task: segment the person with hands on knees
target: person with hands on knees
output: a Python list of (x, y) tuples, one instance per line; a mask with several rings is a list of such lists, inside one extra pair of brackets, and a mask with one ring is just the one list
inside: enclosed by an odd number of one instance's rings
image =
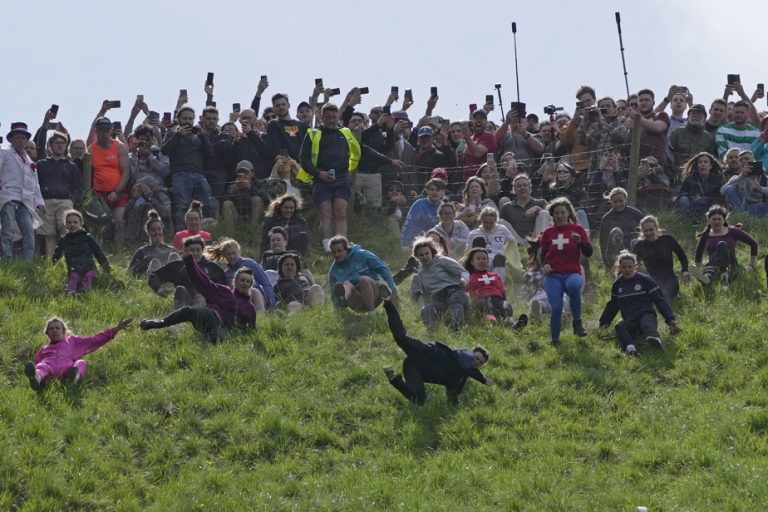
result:
[[(735, 251), (736, 243), (741, 242), (750, 246), (750, 263), (745, 270), (752, 272), (756, 266), (759, 246), (757, 240), (743, 230), (740, 223), (729, 227), (727, 220), (728, 213), (726, 209), (719, 205), (713, 205), (707, 212), (706, 216), (708, 223), (704, 230), (698, 234), (699, 240), (695, 252), (695, 266), (690, 268), (690, 273), (704, 285), (708, 285), (719, 277), (723, 290), (727, 290), (733, 278), (737, 276), (739, 267)], [(701, 264), (704, 252), (708, 254), (709, 260), (702, 268)]]
[(649, 345), (659, 348), (664, 348), (658, 331), (656, 313), (653, 306), (661, 313), (669, 327), (670, 334), (675, 335), (681, 332), (678, 326), (672, 309), (658, 286), (650, 276), (637, 272), (637, 256), (627, 251), (622, 251), (617, 258), (618, 276), (612, 287), (610, 300), (605, 307), (599, 321), (600, 328), (605, 329), (609, 326), (616, 314), (620, 311), (622, 319), (615, 327), (616, 333), (623, 350), (629, 355), (639, 355), (634, 338), (638, 334), (642, 334)]
[(24, 369), (25, 374), (29, 380), (30, 387), (36, 391), (41, 390), (44, 383), (54, 377), (66, 380), (73, 384), (77, 384), (86, 373), (87, 363), (82, 357), (96, 350), (110, 341), (116, 336), (118, 332), (129, 327), (133, 323), (133, 318), (121, 319), (115, 327), (109, 328), (90, 336), (77, 336), (71, 333), (62, 319), (53, 316), (47, 321), (45, 333), (50, 341), (36, 353), (34, 362), (26, 362)]
[(100, 246), (93, 236), (83, 228), (83, 216), (78, 210), (68, 210), (64, 214), (67, 233), (59, 239), (51, 260), (55, 264), (64, 255), (68, 270), (68, 279), (67, 292), (74, 295), (80, 291), (85, 292), (90, 290), (97, 275), (94, 257), (98, 260), (105, 272), (110, 273), (110, 265)]
[(172, 312), (162, 320), (146, 319), (141, 321), (140, 326), (142, 330), (159, 329), (186, 322), (190, 322), (198, 332), (203, 333), (209, 342), (215, 343), (223, 339), (230, 328), (239, 327), (248, 330), (255, 328), (256, 310), (251, 300), (251, 290), (254, 283), (254, 275), (250, 269), (243, 267), (236, 271), (231, 286), (214, 282), (200, 267), (192, 254), (187, 254), (182, 260), (194, 289), (205, 298), (205, 306), (184, 306)]
[(580, 260), (582, 254), (589, 258), (593, 252), (588, 233), (577, 223), (576, 215), (570, 202), (565, 198), (558, 198), (549, 203), (547, 208), (553, 220), (553, 225), (546, 229), (541, 235), (539, 259), (544, 262), (541, 268), (544, 277), (544, 288), (551, 307), (550, 325), (551, 341), (556, 347), (559, 343), (564, 292), (569, 297), (573, 321), (573, 333), (581, 338), (587, 335), (581, 321), (581, 292), (584, 282)]
[(348, 307), (354, 311), (374, 314), (376, 307), (385, 299), (391, 297), (393, 301), (398, 301), (397, 290), (391, 271), (384, 262), (373, 253), (362, 248), (356, 244), (351, 244), (347, 238), (342, 236), (335, 236), (330, 241), (330, 250), (334, 260), (329, 269), (329, 286), (332, 293), (332, 300), (335, 307), (340, 308)]
[(453, 349), (439, 342), (425, 343), (408, 335), (396, 307), (390, 300), (383, 302), (387, 314), (389, 327), (395, 341), (406, 355), (403, 364), (403, 375), (396, 375), (392, 366), (385, 366), (383, 369), (391, 385), (407, 399), (417, 405), (423, 405), (427, 397), (425, 382), (445, 386), (448, 401), (455, 406), (468, 378), (472, 378), (485, 385), (491, 386), (494, 382), (482, 374), (479, 369), (489, 361), (489, 351), (479, 344), (472, 349)]
[(0, 258), (13, 258), (13, 238), (17, 223), (22, 235), (22, 254), (24, 259), (32, 259), (35, 251), (35, 230), (43, 224), (37, 212), (46, 214), (46, 208), (37, 178), (36, 167), (25, 148), (31, 136), (25, 123), (16, 122), (11, 125), (11, 129), (6, 137), (12, 147), (8, 149), (0, 149), (0, 223), (2, 227), (0, 233)]

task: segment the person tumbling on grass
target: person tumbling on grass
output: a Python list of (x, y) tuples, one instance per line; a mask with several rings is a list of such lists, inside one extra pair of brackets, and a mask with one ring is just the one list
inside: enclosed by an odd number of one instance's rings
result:
[(599, 320), (599, 327), (606, 330), (617, 313), (621, 313), (622, 319), (615, 327), (616, 333), (624, 351), (629, 355), (639, 355), (634, 339), (635, 335), (642, 334), (649, 345), (659, 348), (663, 348), (657, 325), (657, 319), (654, 307), (661, 313), (669, 327), (670, 334), (675, 335), (680, 333), (673, 311), (657, 284), (647, 275), (637, 272), (637, 256), (627, 251), (621, 251), (617, 259), (618, 277), (612, 286), (611, 299), (606, 305)]
[(338, 235), (330, 239), (330, 250), (334, 260), (330, 267), (328, 281), (332, 296), (333, 305), (337, 308), (343, 308), (348, 307), (354, 311), (373, 315), (376, 307), (385, 299), (390, 297), (397, 302), (397, 290), (391, 271), (381, 259), (370, 251), (363, 249), (358, 244), (351, 244), (346, 237)]
[(56, 377), (74, 384), (78, 383), (86, 373), (87, 363), (82, 357), (96, 350), (113, 339), (118, 332), (130, 326), (133, 318), (123, 319), (114, 327), (108, 328), (91, 336), (84, 337), (73, 335), (68, 329), (63, 320), (57, 317), (51, 317), (46, 324), (45, 333), (49, 339), (49, 343), (44, 346), (36, 353), (34, 361), (25, 363), (24, 371), (33, 390), (39, 391), (47, 380)]
[[(206, 335), (207, 340), (214, 343), (223, 339), (230, 327), (241, 326), (247, 329), (254, 329), (256, 319), (256, 310), (251, 298), (251, 288), (254, 282), (254, 275), (252, 270), (246, 267), (242, 267), (234, 273), (232, 287), (215, 282), (202, 270), (193, 253), (187, 253), (182, 260), (190, 281), (195, 289), (205, 300), (205, 306), (184, 306), (172, 312), (163, 319), (145, 319), (140, 322), (141, 330), (160, 329), (186, 322), (191, 322), (196, 330)], [(203, 241), (196, 235), (185, 240), (185, 245), (191, 239)]]
[(67, 293), (73, 295), (79, 292), (86, 292), (90, 290), (97, 275), (96, 265), (94, 259), (98, 260), (104, 271), (108, 273), (110, 269), (109, 263), (101, 248), (95, 238), (83, 228), (83, 216), (78, 210), (66, 210), (64, 214), (67, 233), (58, 239), (51, 261), (55, 264), (63, 255), (67, 264), (68, 274)]
[(395, 305), (389, 300), (385, 300), (383, 306), (387, 314), (389, 327), (397, 344), (406, 354), (403, 364), (403, 376), (396, 375), (392, 366), (385, 366), (383, 369), (391, 385), (408, 399), (417, 405), (423, 405), (427, 397), (424, 383), (438, 384), (445, 386), (448, 399), (452, 404), (458, 404), (458, 395), (462, 392), (468, 376), (488, 386), (493, 384), (492, 380), (484, 376), (479, 369), (489, 361), (489, 352), (479, 344), (472, 349), (453, 349), (439, 342), (425, 343), (418, 339), (408, 336)]

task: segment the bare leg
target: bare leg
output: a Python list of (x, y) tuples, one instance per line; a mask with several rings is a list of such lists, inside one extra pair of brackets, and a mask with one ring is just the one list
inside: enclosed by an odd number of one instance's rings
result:
[(335, 234), (345, 236), (347, 235), (347, 215), (348, 201), (338, 198), (333, 199), (333, 216), (335, 220)]

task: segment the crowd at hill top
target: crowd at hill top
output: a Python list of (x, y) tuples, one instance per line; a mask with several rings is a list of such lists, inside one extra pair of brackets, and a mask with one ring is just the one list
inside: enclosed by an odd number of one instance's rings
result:
[[(110, 263), (101, 245), (135, 250), (127, 269), (162, 296), (174, 295), (174, 310), (161, 319), (142, 319), (141, 330), (160, 329), (188, 321), (212, 343), (223, 339), (231, 329), (254, 329), (258, 316), (281, 307), (293, 311), (326, 303), (372, 315), (383, 302), (394, 338), (406, 354), (402, 377), (389, 367), (384, 370), (393, 386), (412, 402), (425, 402), (424, 382), (442, 383), (455, 401), (468, 377), (491, 384), (478, 370), (491, 356), (483, 346), (457, 350), (407, 337), (398, 313), (398, 285), (410, 277), (409, 294), (430, 331), (444, 323), (457, 332), (474, 319), (524, 329), (531, 316), (549, 315), (551, 343), (559, 345), (563, 317), (569, 313), (574, 335), (587, 336), (581, 316), (581, 295), (592, 271), (592, 236), (598, 234), (602, 265), (619, 274), (598, 324), (607, 328), (621, 312), (615, 335), (626, 354), (638, 355), (639, 339), (661, 348), (656, 316), (658, 310), (674, 335), (680, 330), (670, 304), (691, 274), (704, 286), (726, 288), (757, 265), (758, 242), (739, 225), (728, 226), (729, 212), (767, 216), (768, 116), (753, 103), (765, 95), (761, 83), (750, 97), (736, 75), (729, 75), (723, 96), (704, 107), (687, 87), (672, 85), (657, 105), (655, 92), (645, 88), (627, 98), (600, 97), (592, 86), (580, 86), (572, 114), (550, 105), (541, 118), (514, 101), (498, 125), (490, 120), (497, 108), (491, 95), (479, 106), (471, 104), (468, 122), (438, 116), (438, 91), (433, 86), (423, 114), (413, 114), (414, 93), (394, 86), (384, 103), (358, 111), (367, 88), (352, 88), (338, 105), (333, 100), (340, 90), (326, 88), (318, 78), (308, 100), (299, 102), (293, 114), (287, 94), (273, 93), (269, 107), (261, 104), (270, 81), (262, 75), (248, 109), (236, 102), (224, 119), (214, 99), (213, 73), (203, 85), (207, 100), (202, 108), (190, 105), (183, 89), (173, 110), (160, 114), (138, 94), (125, 124), (106, 116), (122, 102), (104, 100), (85, 139), (75, 138), (58, 119), (59, 105), (51, 105), (33, 136), (25, 122), (13, 122), (0, 156), (0, 257), (65, 259), (68, 294), (86, 293)], [(53, 376), (79, 382), (87, 369), (82, 357), (111, 340), (132, 318), (91, 337), (72, 336), (63, 320), (53, 317), (45, 327), (49, 342), (24, 369), (34, 389)], [(384, 261), (348, 238), (348, 209), (359, 215), (379, 215), (412, 256), (394, 273)], [(677, 239), (662, 232), (654, 213), (672, 208), (693, 221), (706, 220), (691, 266)], [(310, 250), (332, 256), (325, 289), (305, 265)], [(259, 255), (244, 256), (237, 240), (250, 226), (260, 230)], [(738, 265), (735, 248), (740, 241), (750, 246), (750, 265)], [(310, 211), (319, 218), (319, 239), (312, 240), (305, 216)], [(630, 142), (640, 140), (638, 169), (629, 169)], [(527, 311), (515, 316), (512, 303), (525, 302)]]

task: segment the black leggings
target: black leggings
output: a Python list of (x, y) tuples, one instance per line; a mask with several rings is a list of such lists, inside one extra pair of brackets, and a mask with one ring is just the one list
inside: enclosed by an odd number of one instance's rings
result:
[(220, 324), (217, 316), (212, 309), (202, 306), (185, 306), (169, 314), (163, 321), (164, 327), (187, 322), (191, 322), (196, 330), (206, 335), (208, 341), (215, 342), (219, 341), (225, 336), (225, 331)]

